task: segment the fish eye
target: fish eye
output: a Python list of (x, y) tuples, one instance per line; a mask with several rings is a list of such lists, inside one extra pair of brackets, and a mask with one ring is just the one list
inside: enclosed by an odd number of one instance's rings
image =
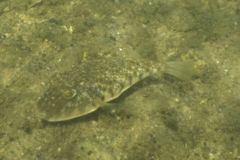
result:
[(77, 91), (74, 89), (64, 89), (62, 92), (63, 95), (65, 99), (71, 99), (75, 97), (77, 95)]

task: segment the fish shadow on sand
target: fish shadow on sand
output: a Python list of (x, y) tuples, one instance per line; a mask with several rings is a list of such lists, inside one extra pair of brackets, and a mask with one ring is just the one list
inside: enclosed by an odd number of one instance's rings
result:
[[(94, 121), (98, 121), (100, 115), (104, 115), (108, 116), (113, 108), (117, 109), (121, 109), (119, 108), (123, 107), (122, 102), (124, 102), (126, 98), (130, 96), (137, 91), (154, 84), (159, 84), (163, 81), (160, 79), (158, 79), (150, 76), (138, 82), (125, 91), (118, 97), (115, 99), (110, 101), (104, 105), (100, 107), (95, 111), (91, 113), (87, 114), (83, 116), (68, 120), (65, 121), (49, 122), (45, 120), (41, 120), (44, 125), (56, 126), (68, 124), (67, 125), (78, 123), (81, 123), (96, 120)], [(164, 80), (164, 77), (163, 78)]]
[(151, 85), (166, 84), (164, 85), (176, 84), (172, 86), (174, 90), (178, 90), (177, 88), (188, 87), (191, 91), (193, 88), (192, 84), (187, 81), (184, 81), (177, 78), (171, 75), (167, 74), (163, 74), (161, 78), (157, 78), (153, 76), (151, 76), (147, 77), (136, 83), (128, 89), (121, 94), (120, 96), (115, 99), (108, 102), (104, 105), (100, 107), (95, 111), (91, 113), (87, 114), (83, 116), (77, 117), (76, 118), (64, 121), (50, 122), (43, 120), (42, 121), (44, 125), (52, 126), (67, 125), (71, 125), (78, 123), (82, 123), (90, 121), (98, 121), (98, 119), (102, 116), (110, 116), (111, 118), (111, 112), (113, 109), (117, 109), (117, 110), (124, 106), (122, 102), (124, 102), (126, 98), (130, 96), (137, 91), (142, 89)]

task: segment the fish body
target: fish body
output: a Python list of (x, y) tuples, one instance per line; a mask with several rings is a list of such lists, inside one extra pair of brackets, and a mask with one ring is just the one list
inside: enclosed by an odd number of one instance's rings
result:
[(139, 81), (153, 74), (161, 72), (161, 68), (162, 68), (160, 64), (157, 65), (153, 63), (149, 62), (138, 61), (130, 59), (115, 59), (111, 60), (107, 59), (95, 59), (90, 61), (84, 62), (74, 67), (69, 71), (53, 76), (48, 88), (45, 92), (40, 98), (38, 102), (38, 108), (41, 113), (43, 119), (51, 122), (64, 121), (83, 116), (92, 112), (96, 110), (108, 102), (118, 97), (125, 91), (133, 85)]

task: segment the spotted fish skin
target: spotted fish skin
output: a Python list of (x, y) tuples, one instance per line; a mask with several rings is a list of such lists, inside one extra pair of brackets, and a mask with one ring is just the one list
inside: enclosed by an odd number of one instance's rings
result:
[(126, 90), (134, 84), (139, 81), (159, 71), (160, 65), (157, 66), (152, 63), (148, 63), (141, 61), (136, 61), (129, 59), (116, 59), (112, 60), (106, 59), (98, 59), (94, 60), (88, 61), (71, 68), (73, 69), (70, 71), (55, 75), (50, 82), (49, 87), (45, 92), (40, 98), (38, 102), (38, 109), (41, 114), (43, 119), (54, 122), (59, 121), (63, 121), (68, 120), (82, 116), (92, 112), (96, 110), (107, 102), (112, 100), (118, 97)]

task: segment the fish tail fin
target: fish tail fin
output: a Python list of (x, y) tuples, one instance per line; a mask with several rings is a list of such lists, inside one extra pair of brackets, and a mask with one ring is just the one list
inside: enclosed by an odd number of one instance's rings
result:
[(194, 67), (194, 62), (192, 61), (170, 61), (172, 62), (167, 62), (165, 67), (164, 69), (164, 73), (171, 75), (182, 80), (188, 81), (192, 79), (192, 78), (196, 73), (196, 71)]

